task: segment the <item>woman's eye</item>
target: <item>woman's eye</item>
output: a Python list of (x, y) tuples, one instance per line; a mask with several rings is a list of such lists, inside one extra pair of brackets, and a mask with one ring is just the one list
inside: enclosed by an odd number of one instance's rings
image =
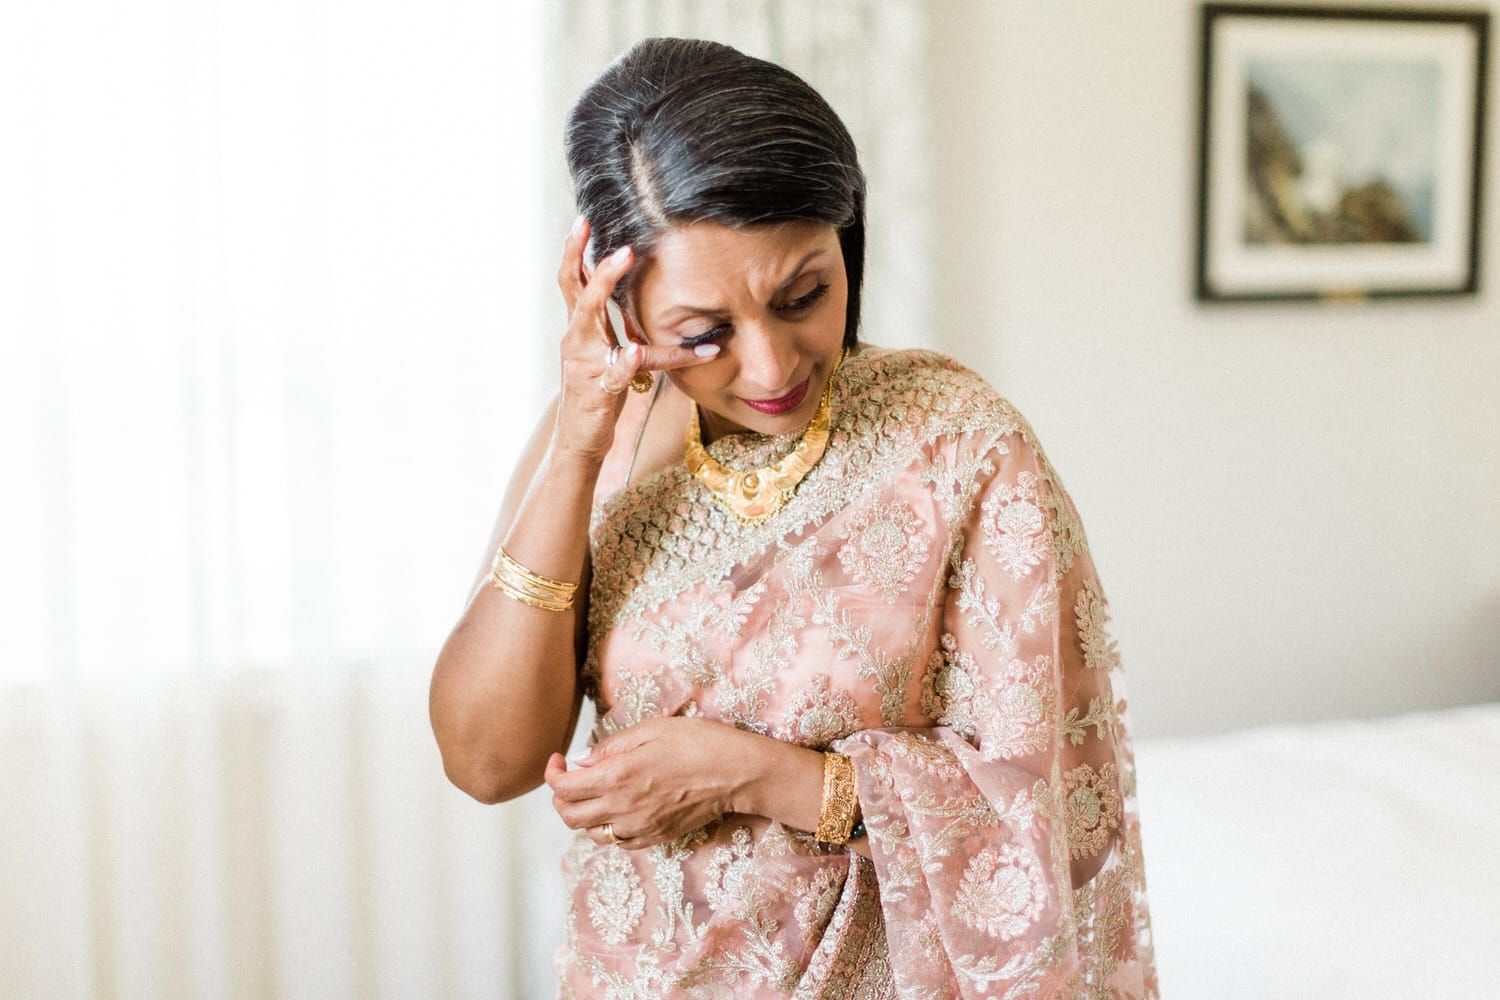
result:
[(728, 331), (729, 327), (727, 324), (721, 324), (705, 332), (682, 340), (680, 346), (690, 349), (699, 345), (710, 342), (718, 338)]
[(828, 284), (819, 284), (808, 293), (782, 306), (780, 311), (787, 312), (797, 312), (809, 308), (819, 300), (828, 290)]

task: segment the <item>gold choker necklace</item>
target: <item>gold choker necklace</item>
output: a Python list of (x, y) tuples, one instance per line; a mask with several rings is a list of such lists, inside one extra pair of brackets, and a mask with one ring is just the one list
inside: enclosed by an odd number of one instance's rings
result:
[(714, 501), (724, 508), (743, 525), (758, 525), (778, 511), (792, 498), (801, 482), (824, 455), (830, 436), (831, 394), (833, 378), (846, 355), (846, 350), (840, 356), (828, 378), (815, 413), (798, 443), (790, 453), (772, 465), (740, 472), (727, 469), (708, 454), (702, 442), (697, 405), (693, 407), (685, 435), (685, 462), (688, 472), (705, 487)]

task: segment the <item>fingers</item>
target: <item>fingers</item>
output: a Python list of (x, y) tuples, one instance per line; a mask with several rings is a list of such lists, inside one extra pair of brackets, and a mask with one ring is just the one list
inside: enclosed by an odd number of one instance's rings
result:
[(627, 246), (619, 248), (602, 261), (590, 276), (586, 279), (573, 307), (573, 318), (575, 327), (584, 317), (597, 331), (597, 336), (610, 346), (616, 342), (608, 320), (607, 305), (618, 283), (630, 269), (633, 259), (631, 248)]
[(672, 370), (705, 363), (714, 359), (721, 352), (718, 344), (702, 344), (692, 348), (668, 345), (651, 345), (630, 313), (622, 309), (621, 314), (629, 341), (640, 345), (645, 351), (637, 370), (656, 371)]
[(606, 823), (588, 828), (586, 834), (592, 842), (600, 846), (614, 845), (628, 851), (642, 850), (665, 842), (670, 838), (658, 835), (631, 836), (615, 828), (613, 823)]
[(617, 344), (608, 314), (609, 302), (617, 286), (634, 264), (633, 250), (628, 246), (618, 248), (600, 263), (591, 274), (586, 272), (584, 256), (591, 231), (589, 221), (580, 215), (564, 241), (564, 254), (556, 279), (570, 310), (569, 339), (573, 342), (568, 354), (578, 358), (594, 353), (593, 345), (602, 343), (604, 350), (597, 355), (602, 364), (598, 384), (612, 395), (623, 391), (631, 377), (642, 371), (669, 371), (711, 361), (719, 352), (718, 345), (708, 344), (691, 347), (649, 345), (641, 329), (627, 312), (621, 311), (627, 341), (620, 353), (612, 355), (608, 352)]
[(702, 344), (692, 348), (678, 346), (656, 345), (642, 345), (642, 356), (638, 369), (654, 371), (669, 371), (703, 364), (715, 359), (721, 350), (716, 344)]
[(632, 342), (617, 350), (611, 349), (606, 352), (605, 367), (598, 380), (599, 388), (612, 395), (622, 394), (639, 368), (639, 360), (642, 354), (641, 345)]
[(585, 254), (591, 231), (591, 224), (582, 216), (578, 216), (565, 239), (562, 258), (557, 275), (557, 283), (563, 294), (569, 317), (576, 316), (580, 308), (602, 310), (622, 276), (628, 272), (633, 261), (631, 247), (621, 247), (598, 265), (590, 275), (586, 267)]
[(550, 759), (544, 774), (544, 780), (554, 793), (554, 804), (562, 803), (575, 804), (598, 799), (602, 795), (609, 791), (618, 780), (600, 772), (593, 772), (588, 768), (567, 769), (565, 760), (559, 755), (554, 755), (560, 763), (555, 769)]
[(694, 349), (676, 346), (646, 345), (631, 341), (620, 350), (613, 365), (607, 364), (608, 355), (605, 351), (606, 364), (599, 381), (600, 387), (612, 394), (618, 394), (626, 388), (637, 373), (676, 370), (703, 364), (713, 360), (719, 352), (717, 345), (700, 345)]
[(623, 815), (625, 823), (640, 822), (639, 816), (634, 818), (636, 810), (612, 798), (590, 798), (583, 801), (574, 801), (557, 792), (553, 798), (554, 810), (569, 829), (584, 831), (589, 838), (599, 845), (616, 844), (632, 849), (647, 847), (662, 841), (657, 831), (634, 830), (619, 826)]
[(591, 799), (584, 802), (573, 802), (554, 793), (552, 807), (568, 828), (576, 830), (589, 829), (600, 825), (607, 821), (614, 815), (599, 799)]
[[(585, 830), (600, 843), (610, 843), (608, 836), (599, 829), (613, 817), (631, 809), (620, 796), (611, 794), (619, 789), (624, 780), (620, 775), (605, 774), (602, 769), (593, 772), (590, 768), (566, 769), (567, 760), (555, 753), (549, 760), (545, 772), (545, 781), (554, 792), (552, 803), (554, 810), (570, 829)], [(596, 757), (595, 764), (601, 763)]]
[(557, 277), (559, 287), (563, 294), (568, 313), (572, 315), (586, 282), (584, 270), (584, 254), (590, 230), (588, 220), (581, 215), (576, 218), (564, 242), (563, 253)]

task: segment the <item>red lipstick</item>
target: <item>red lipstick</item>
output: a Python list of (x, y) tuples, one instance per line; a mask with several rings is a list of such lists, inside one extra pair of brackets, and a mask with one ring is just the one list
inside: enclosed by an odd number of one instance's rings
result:
[(810, 382), (810, 376), (785, 396), (774, 399), (759, 400), (741, 399), (745, 404), (762, 413), (774, 415), (789, 412), (801, 404), (806, 395)]

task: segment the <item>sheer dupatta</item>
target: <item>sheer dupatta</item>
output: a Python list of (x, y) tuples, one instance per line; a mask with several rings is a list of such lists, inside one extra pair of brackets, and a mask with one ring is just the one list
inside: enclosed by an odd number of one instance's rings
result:
[(921, 699), (935, 727), (866, 729), (837, 742), (834, 748), (852, 756), (877, 876), (893, 977), (901, 997), (1155, 996), (1145, 890), (1119, 659), (1107, 630), (1107, 609), (1076, 512), (1024, 423), (1016, 417), (1013, 431), (973, 431), (938, 441), (930, 476), (948, 522), (949, 552), (940, 646), (928, 663)]

